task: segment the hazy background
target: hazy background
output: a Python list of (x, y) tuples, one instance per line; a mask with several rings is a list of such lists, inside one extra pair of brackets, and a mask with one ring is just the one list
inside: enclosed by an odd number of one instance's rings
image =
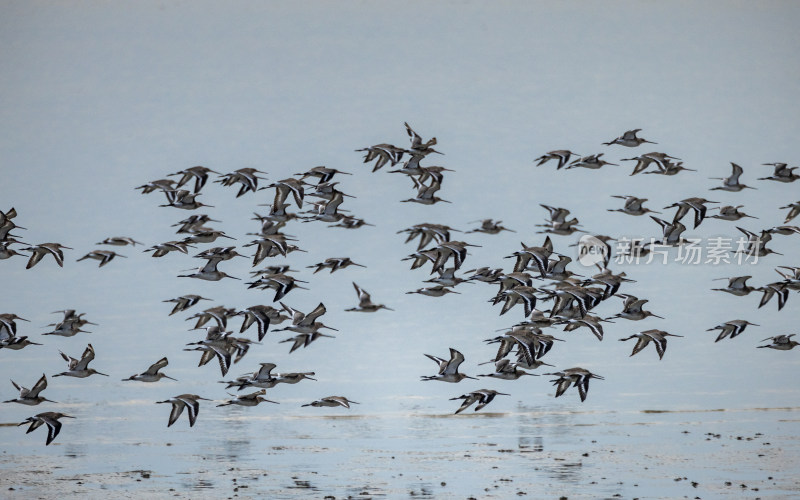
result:
[[(183, 442), (171, 468), (205, 449), (198, 437), (213, 432), (225, 443), (262, 430), (259, 418), (280, 415), (284, 433), (300, 432), (296, 418), (343, 414), (344, 410), (300, 408), (300, 404), (336, 393), (360, 402), (349, 414), (400, 419), (405, 450), (426, 449), (428, 440), (472, 435), (461, 419), (418, 435), (406, 417), (450, 415), (459, 404), (450, 398), (484, 386), (511, 393), (486, 408), (503, 415), (599, 413), (614, 422), (616, 411), (788, 408), (791, 416), (800, 403), (797, 353), (755, 348), (761, 338), (797, 331), (799, 300), (795, 292), (780, 313), (775, 300), (758, 310), (759, 292), (743, 298), (710, 291), (716, 278), (751, 274), (754, 287), (777, 280), (776, 265), (799, 266), (800, 236), (776, 236), (769, 246), (784, 255), (762, 258), (757, 265), (613, 265), (634, 280), (621, 290), (650, 300), (646, 307), (667, 319), (608, 324), (602, 344), (585, 329), (556, 335), (565, 340), (543, 359), (561, 369), (580, 365), (602, 375), (582, 405), (573, 390), (556, 400), (546, 377), (447, 384), (418, 381), (436, 368), (422, 353), (445, 356), (450, 346), (466, 354), (465, 374), (488, 373), (495, 350), (481, 342), (523, 318), (520, 305), (502, 317), (488, 302), (497, 288), (481, 283), (457, 287), (460, 294), (437, 299), (404, 293), (422, 286), (430, 267), (413, 271), (401, 259), (417, 248), (395, 232), (425, 221), (467, 230), (475, 219), (496, 218), (518, 233), (454, 235), (475, 245), (462, 269), (485, 266), (510, 268), (512, 251), (544, 240), (537, 232), (547, 213), (539, 203), (569, 208), (588, 232), (633, 237), (660, 236), (652, 219), (607, 212), (622, 205), (609, 195), (638, 195), (656, 210), (693, 195), (735, 205), (757, 218), (734, 223), (709, 219), (686, 236), (739, 238), (736, 224), (754, 231), (784, 223), (784, 205), (800, 200), (799, 185), (755, 180), (772, 173), (766, 162), (798, 163), (800, 72), (800, 6), (792, 2), (224, 2), (5, 2), (0, 2), (0, 209), (19, 211), (17, 234), (27, 243), (58, 242), (71, 247), (62, 270), (49, 257), (29, 271), (22, 257), (0, 262), (0, 312), (13, 312), (33, 322), (19, 324), (20, 333), (46, 345), (0, 353), (2, 399), (17, 397), (9, 378), (29, 387), (42, 375), (64, 371), (58, 350), (77, 358), (90, 341), (98, 354), (92, 366), (110, 378), (52, 379), (45, 395), (63, 405), (2, 405), (3, 422), (18, 422), (39, 411), (62, 410), (80, 418), (66, 423), (56, 443), (73, 446), (77, 471), (136, 468), (140, 459), (97, 461), (139, 443)], [(199, 263), (185, 254), (153, 259), (141, 249), (178, 237), (170, 226), (193, 213), (209, 213), (240, 247), (258, 227), (251, 214), (268, 212), (274, 190), (234, 198), (237, 190), (209, 182), (198, 199), (215, 207), (194, 212), (161, 207), (163, 194), (142, 195), (133, 188), (197, 164), (225, 173), (247, 166), (268, 172), (269, 183), (322, 164), (354, 174), (335, 178), (350, 198), (341, 207), (375, 225), (352, 231), (292, 221), (286, 228), (306, 251), (262, 263), (289, 262), (310, 289), (290, 292), (284, 302), (305, 312), (324, 301), (329, 312), (320, 320), (340, 331), (290, 355), (281, 332), (269, 335), (233, 368), (227, 379), (254, 370), (259, 362), (277, 362), (279, 371), (316, 371), (318, 381), (277, 387), (266, 395), (282, 404), (241, 410), (203, 405), (197, 427), (190, 430), (183, 420), (167, 430), (168, 408), (152, 403), (187, 391), (218, 400), (226, 398), (216, 364), (196, 368), (198, 355), (181, 349), (202, 336), (184, 319), (202, 307), (168, 317), (171, 306), (160, 301), (192, 292), (214, 299), (201, 307), (270, 304), (273, 293), (248, 290), (237, 280), (210, 283), (174, 277)], [(435, 136), (443, 156), (430, 155), (423, 164), (450, 167), (439, 195), (453, 203), (422, 206), (398, 201), (415, 195), (409, 179), (372, 170), (354, 150), (384, 142), (407, 148), (404, 120), (426, 139)], [(0, 444), (16, 461), (35, 456), (35, 464), (60, 459), (59, 446), (43, 447), (44, 436), (9, 427), (0, 432)], [(667, 152), (697, 171), (674, 176), (628, 175), (634, 164), (618, 160), (651, 151)], [(553, 149), (569, 149), (585, 155), (604, 152), (607, 160), (624, 166), (556, 171), (553, 163), (536, 168), (531, 160)], [(652, 347), (630, 359), (631, 344), (616, 340), (651, 327), (677, 334), (660, 363)], [(130, 236), (146, 245), (116, 249), (125, 256), (98, 270), (95, 261), (74, 262), (108, 236)], [(40, 335), (67, 307), (86, 313), (94, 332), (65, 339)], [(171, 364), (163, 371), (179, 380), (146, 385), (120, 381), (166, 355)], [(358, 303), (351, 281), (371, 292), (374, 300), (396, 309), (369, 315), (343, 312)], [(704, 331), (732, 318), (758, 323), (736, 339), (713, 343), (716, 333)], [(737, 193), (708, 191), (730, 172), (730, 161), (745, 167), (741, 182), (758, 188)], [(311, 275), (306, 266), (345, 254), (368, 267)], [(656, 144), (630, 148), (601, 145), (634, 127)], [(349, 435), (363, 437), (358, 428), (335, 429), (317, 421), (312, 443)], [(243, 258), (219, 266), (234, 277), (248, 278), (249, 263)], [(573, 256), (576, 237), (553, 236), (557, 251)], [(621, 311), (621, 300), (612, 297), (596, 310), (604, 318)], [(102, 452), (91, 447), (94, 436), (106, 436), (115, 445)], [(778, 463), (797, 462), (797, 442)], [(378, 431), (367, 447), (387, 446)], [(772, 422), (766, 412), (754, 424)], [(575, 262), (572, 270), (592, 274)], [(308, 459), (302, 452), (287, 461)]]

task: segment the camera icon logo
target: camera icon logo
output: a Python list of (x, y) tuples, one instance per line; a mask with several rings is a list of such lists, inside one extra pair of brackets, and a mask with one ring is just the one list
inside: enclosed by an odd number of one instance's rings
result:
[(587, 267), (591, 267), (599, 264), (603, 264), (608, 260), (609, 256), (608, 245), (604, 242), (594, 236), (588, 235), (583, 235), (578, 242), (578, 262)]

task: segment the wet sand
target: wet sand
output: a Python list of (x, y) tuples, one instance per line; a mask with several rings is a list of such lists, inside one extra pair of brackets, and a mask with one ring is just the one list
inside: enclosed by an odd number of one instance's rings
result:
[[(459, 287), (460, 295), (434, 298), (406, 294), (431, 276), (401, 260), (416, 249), (398, 230), (427, 221), (467, 231), (472, 221), (494, 216), (517, 233), (462, 235), (472, 245), (463, 270), (481, 266), (509, 268), (514, 250), (543, 242), (541, 204), (567, 207), (587, 232), (630, 239), (662, 236), (653, 219), (608, 212), (620, 205), (610, 195), (636, 194), (667, 219), (676, 200), (705, 195), (758, 218), (734, 222), (709, 220), (685, 233), (706, 243), (756, 231), (783, 223), (798, 185), (756, 180), (772, 171), (764, 162), (797, 162), (797, 95), (800, 3), (776, 2), (767, 9), (752, 2), (582, 2), (425, 2), (242, 2), (6, 2), (2, 3), (2, 173), (0, 210), (16, 207), (26, 243), (58, 241), (70, 246), (62, 269), (49, 257), (30, 270), (19, 256), (0, 263), (0, 313), (15, 313), (29, 320), (19, 332), (44, 345), (0, 353), (0, 401), (17, 397), (8, 379), (30, 386), (46, 372), (50, 404), (0, 406), (0, 498), (452, 498), (800, 498), (800, 398), (798, 353), (758, 349), (759, 339), (796, 332), (800, 299), (794, 292), (781, 312), (774, 302), (759, 308), (760, 292), (744, 298), (713, 291), (726, 277), (752, 275), (752, 287), (778, 280), (774, 267), (799, 265), (800, 237), (776, 235), (769, 247), (780, 254), (740, 265), (733, 259), (695, 265), (679, 259), (683, 248), (670, 249), (650, 263), (613, 264), (632, 280), (620, 290), (647, 299), (657, 319), (607, 324), (603, 343), (585, 329), (557, 333), (564, 341), (543, 358), (557, 370), (580, 366), (602, 375), (583, 404), (573, 389), (556, 399), (546, 376), (480, 382), (512, 394), (481, 411), (456, 415), (453, 397), (481, 386), (419, 381), (435, 367), (423, 354), (443, 355), (453, 346), (466, 356), (463, 372), (476, 377), (497, 351), (484, 340), (524, 318), (519, 306), (502, 317), (489, 301), (498, 289), (481, 284)], [(304, 251), (265, 264), (290, 263), (308, 287), (287, 297), (287, 305), (307, 312), (324, 300), (336, 336), (290, 354), (283, 334), (270, 332), (226, 378), (254, 371), (260, 362), (276, 362), (279, 371), (315, 371), (318, 381), (270, 388), (270, 408), (216, 408), (227, 395), (216, 363), (198, 368), (199, 353), (182, 350), (201, 335), (185, 319), (206, 306), (171, 316), (162, 300), (193, 292), (236, 310), (272, 302), (274, 296), (233, 281), (190, 283), (178, 277), (198, 263), (190, 254), (153, 259), (141, 248), (178, 238), (172, 225), (189, 214), (163, 206), (163, 194), (141, 195), (134, 187), (200, 163), (222, 172), (249, 166), (269, 172), (262, 186), (322, 163), (351, 173), (339, 185), (349, 195), (345, 210), (375, 225), (354, 231), (297, 223), (286, 227)], [(414, 185), (363, 163), (358, 149), (387, 141), (407, 146), (406, 121), (427, 138), (437, 135), (440, 165), (450, 169), (436, 207), (404, 202)], [(240, 250), (273, 199), (272, 190), (237, 197), (211, 179), (201, 200)], [(632, 175), (622, 159), (651, 150), (601, 145), (633, 126), (695, 171), (674, 176)], [(561, 147), (621, 163), (598, 171), (534, 166), (534, 157)], [(128, 235), (144, 243), (103, 268), (76, 259), (111, 235)], [(73, 338), (43, 336), (56, 311), (75, 308), (98, 325)], [(186, 392), (207, 396), (194, 428), (183, 417), (168, 429), (168, 406), (154, 403)], [(65, 368), (58, 351), (78, 356), (90, 341), (98, 354), (92, 366), (110, 377), (52, 378)], [(43, 410), (75, 415), (49, 447), (42, 428), (30, 434), (15, 424)], [(635, 356), (621, 338), (652, 327), (676, 334), (662, 360), (651, 347)], [(710, 191), (734, 161), (745, 169), (743, 181), (758, 188), (735, 193)], [(354, 316), (354, 281), (395, 310)], [(121, 381), (167, 355), (169, 379), (151, 385)], [(368, 268), (312, 274), (308, 266), (329, 257), (347, 255)], [(708, 328), (736, 317), (761, 325), (718, 343)], [(300, 406), (333, 393), (362, 402), (350, 410)], [(554, 250), (579, 260), (574, 237), (553, 235)], [(240, 279), (250, 275), (251, 259), (234, 259), (223, 268)], [(613, 298), (593, 310), (603, 318), (620, 313), (620, 302)], [(572, 263), (569, 268), (588, 277), (595, 269)]]
[[(73, 445), (57, 442), (46, 449), (32, 446), (25, 455), (1, 454), (3, 498), (98, 498), (109, 497), (194, 498), (369, 498), (373, 497), (490, 498), (790, 498), (800, 494), (800, 432), (800, 408), (692, 411), (588, 412), (547, 412), (521, 407), (510, 413), (475, 413), (457, 416), (429, 414), (331, 417), (220, 419), (212, 436), (194, 428), (193, 441), (162, 443), (151, 441), (112, 443), (101, 437), (98, 444)], [(304, 433), (284, 432), (302, 426)]]

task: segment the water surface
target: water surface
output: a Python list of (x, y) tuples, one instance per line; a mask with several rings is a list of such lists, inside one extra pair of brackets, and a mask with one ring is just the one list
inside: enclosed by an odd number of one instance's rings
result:
[[(733, 223), (710, 219), (685, 234), (707, 241), (782, 224), (798, 185), (759, 181), (776, 161), (798, 164), (799, 6), (775, 1), (767, 9), (747, 2), (603, 2), (448, 2), (192, 3), (6, 2), (0, 6), (0, 104), (0, 209), (17, 208), (20, 237), (29, 243), (56, 241), (70, 246), (63, 269), (48, 259), (27, 271), (21, 258), (0, 261), (0, 310), (32, 320), (19, 323), (20, 332), (45, 345), (0, 352), (1, 399), (17, 397), (8, 379), (29, 387), (45, 372), (51, 381), (44, 395), (60, 403), (28, 407), (6, 404), (0, 408), (0, 487), (8, 497), (320, 497), (643, 497), (793, 497), (798, 492), (798, 353), (756, 348), (764, 337), (797, 332), (799, 301), (795, 292), (780, 313), (774, 301), (759, 309), (760, 292), (741, 298), (710, 290), (730, 276), (751, 275), (754, 287), (779, 279), (775, 266), (799, 266), (800, 236), (776, 236), (769, 246), (779, 253), (752, 263), (679, 263), (676, 248), (666, 254), (667, 263), (613, 264), (631, 279), (621, 290), (649, 300), (646, 308), (665, 318), (609, 323), (602, 343), (587, 331), (563, 332), (540, 372), (581, 366), (601, 375), (582, 404), (573, 388), (557, 400), (548, 376), (449, 384), (419, 380), (436, 368), (423, 354), (445, 356), (451, 346), (465, 353), (464, 373), (485, 374), (496, 348), (483, 342), (524, 317), (518, 306), (504, 316), (490, 303), (497, 286), (475, 283), (439, 299), (406, 294), (430, 277), (428, 267), (412, 271), (404, 258), (417, 248), (397, 231), (428, 221), (467, 231), (477, 219), (497, 218), (517, 233), (454, 235), (473, 244), (463, 268), (512, 266), (509, 256), (523, 244), (541, 244), (542, 204), (567, 207), (591, 233), (646, 238), (660, 235), (652, 219), (607, 212), (621, 205), (611, 195), (637, 194), (668, 219), (674, 212), (662, 208), (694, 195), (737, 206), (757, 218)], [(271, 183), (320, 164), (352, 173), (335, 179), (350, 197), (341, 207), (375, 225), (352, 231), (293, 221), (286, 229), (304, 250), (263, 264), (288, 262), (307, 283), (284, 301), (305, 312), (324, 301), (328, 311), (322, 320), (339, 331), (289, 355), (284, 333), (270, 332), (224, 379), (254, 371), (260, 362), (275, 362), (279, 371), (314, 371), (316, 380), (272, 388), (266, 396), (280, 403), (245, 409), (214, 406), (228, 398), (215, 363), (197, 368), (199, 354), (182, 349), (203, 334), (188, 331), (199, 308), (172, 316), (163, 300), (193, 292), (235, 309), (272, 302), (272, 293), (246, 289), (240, 281), (203, 282), (175, 277), (199, 263), (187, 254), (153, 259), (138, 246), (100, 270), (93, 261), (74, 262), (107, 236), (131, 236), (148, 246), (177, 238), (171, 225), (191, 214), (165, 207), (162, 194), (141, 195), (134, 187), (197, 164), (225, 173), (247, 166), (265, 170)], [(383, 170), (373, 173), (355, 150), (382, 142), (406, 146), (405, 121), (444, 154), (429, 161), (449, 168), (439, 195), (452, 202), (426, 206), (399, 202), (415, 194), (410, 180)], [(273, 190), (236, 198), (234, 190), (209, 181), (200, 198), (240, 248), (258, 228), (252, 214), (267, 212)], [(629, 175), (632, 166), (621, 159), (653, 150), (668, 152), (696, 171), (673, 176)], [(534, 167), (533, 158), (562, 147), (624, 165), (593, 170)], [(76, 415), (47, 448), (43, 429), (27, 435), (15, 424), (42, 410)], [(154, 404), (183, 392), (206, 396), (195, 428), (182, 419), (167, 429), (168, 406)], [(111, 376), (78, 380), (51, 377), (66, 368), (58, 351), (78, 357), (89, 342), (98, 353), (92, 367)], [(42, 337), (61, 309), (77, 309), (99, 325), (73, 338)], [(675, 333), (661, 361), (651, 347), (631, 358), (632, 343), (617, 340), (652, 327)], [(460, 402), (449, 399), (482, 387), (508, 392), (482, 411), (452, 415)], [(164, 356), (170, 359), (164, 372), (179, 380), (147, 384), (121, 381)], [(344, 311), (356, 304), (354, 281), (394, 310), (362, 315)], [(730, 161), (744, 166), (743, 182), (758, 189), (734, 193), (710, 191), (730, 170)], [(635, 127), (658, 145), (633, 149), (600, 145)], [(719, 343), (708, 329), (733, 318), (760, 325)], [(367, 267), (312, 274), (308, 266), (344, 254)], [(360, 402), (349, 410), (301, 407), (306, 403), (335, 393)], [(235, 277), (248, 278), (251, 263), (242, 258), (219, 267)], [(576, 257), (575, 236), (552, 236), (557, 252)], [(622, 301), (612, 297), (594, 311), (604, 318), (619, 312)], [(595, 270), (572, 264), (573, 271), (589, 276)]]

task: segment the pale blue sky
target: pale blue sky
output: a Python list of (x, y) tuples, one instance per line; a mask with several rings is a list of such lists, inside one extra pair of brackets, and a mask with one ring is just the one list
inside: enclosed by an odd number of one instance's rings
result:
[[(160, 300), (195, 292), (240, 309), (272, 299), (235, 282), (189, 283), (174, 277), (197, 263), (187, 255), (152, 260), (137, 247), (102, 269), (76, 260), (106, 236), (128, 235), (150, 246), (176, 237), (170, 225), (191, 214), (164, 207), (161, 194), (141, 195), (133, 187), (197, 164), (225, 173), (247, 166), (265, 170), (271, 182), (322, 164), (355, 174), (337, 179), (351, 198), (342, 206), (377, 226), (351, 232), (298, 222), (287, 227), (307, 252), (286, 259), (311, 284), (287, 297), (289, 304), (307, 310), (323, 300), (330, 311), (322, 320), (341, 332), (290, 356), (276, 334), (231, 370), (231, 376), (254, 370), (257, 362), (276, 361), (282, 370), (317, 370), (321, 381), (280, 393), (287, 403), (270, 410), (291, 416), (305, 412), (298, 403), (339, 392), (363, 402), (358, 412), (406, 411), (451, 413), (451, 398), (476, 387), (424, 384), (417, 379), (435, 367), (422, 354), (444, 355), (453, 346), (467, 355), (464, 371), (474, 375), (494, 352), (481, 341), (523, 317), (516, 309), (502, 317), (487, 303), (496, 287), (482, 284), (460, 286), (462, 294), (436, 299), (404, 294), (421, 286), (429, 271), (412, 271), (400, 259), (416, 249), (395, 232), (419, 222), (436, 222), (467, 230), (471, 220), (494, 217), (518, 233), (458, 236), (482, 247), (473, 249), (464, 268), (512, 265), (501, 257), (544, 238), (534, 232), (547, 214), (538, 203), (568, 207), (589, 232), (647, 238), (659, 232), (653, 221), (605, 211), (620, 206), (611, 194), (643, 196), (656, 211), (690, 195), (731, 203), (760, 218), (741, 224), (752, 231), (782, 223), (786, 212), (777, 208), (800, 199), (800, 186), (755, 180), (771, 172), (764, 162), (798, 163), (800, 72), (800, 5), (793, 2), (128, 2), (16, 2), (0, 1), (0, 210), (16, 207), (26, 243), (57, 241), (74, 248), (60, 270), (48, 259), (26, 272), (22, 258), (0, 262), (0, 308), (33, 320), (19, 328), (38, 340), (54, 309), (76, 308), (100, 324), (84, 338), (45, 339), (45, 346), (0, 353), (0, 379), (27, 380), (62, 369), (58, 349), (77, 356), (89, 341), (97, 348), (96, 369), (111, 372), (111, 378), (52, 383), (53, 399), (143, 401), (149, 416), (151, 400), (193, 390), (224, 399), (215, 367), (196, 368), (196, 357), (180, 350), (195, 337), (179, 314), (168, 319), (169, 306)], [(799, 265), (800, 236), (776, 236), (771, 247), (785, 255), (768, 257), (755, 267), (669, 265), (629, 266), (626, 292), (650, 299), (649, 307), (666, 320), (609, 324), (602, 344), (585, 332), (558, 333), (570, 341), (551, 354), (558, 368), (581, 365), (607, 376), (593, 386), (584, 409), (798, 406), (800, 392), (781, 383), (798, 371), (797, 353), (754, 349), (761, 338), (796, 331), (800, 299), (795, 292), (779, 314), (774, 303), (758, 310), (758, 297), (733, 297), (710, 291), (716, 278), (752, 273), (754, 286), (776, 280), (775, 265)], [(414, 193), (409, 179), (370, 170), (354, 150), (382, 142), (406, 146), (405, 120), (425, 138), (436, 136), (443, 154), (429, 160), (456, 171), (446, 175), (440, 196), (454, 203), (427, 207), (398, 203)], [(534, 168), (533, 158), (562, 147), (584, 154), (601, 153), (611, 162), (653, 150), (673, 154), (694, 170), (672, 177), (628, 174), (632, 166), (556, 171), (553, 164)], [(235, 198), (235, 190), (208, 183), (200, 199), (241, 246), (258, 227), (249, 217), (272, 200), (272, 191)], [(577, 395), (555, 400), (545, 378), (529, 380), (494, 410), (509, 411), (520, 401), (555, 407), (576, 405)], [(650, 349), (629, 359), (631, 345), (616, 340), (649, 327), (677, 333), (661, 363)], [(119, 381), (164, 355), (170, 357), (169, 373), (183, 382), (159, 387), (124, 386)], [(351, 280), (397, 311), (360, 316), (342, 312), (357, 303)], [(712, 177), (729, 175), (731, 160), (745, 167), (742, 181), (759, 189), (738, 193), (711, 192)], [(763, 326), (716, 345), (707, 329), (737, 316)], [(305, 266), (342, 254), (369, 267), (311, 276)], [(633, 127), (658, 145), (633, 149), (601, 145)], [(738, 236), (734, 223), (710, 220), (688, 234), (703, 237)], [(554, 236), (557, 251), (568, 254), (575, 237)], [(18, 445), (25, 435), (2, 431), (4, 448)], [(243, 259), (224, 270), (244, 278), (250, 266)], [(616, 298), (597, 310), (606, 317), (619, 311)], [(27, 408), (4, 408), (11, 420), (27, 416)]]

